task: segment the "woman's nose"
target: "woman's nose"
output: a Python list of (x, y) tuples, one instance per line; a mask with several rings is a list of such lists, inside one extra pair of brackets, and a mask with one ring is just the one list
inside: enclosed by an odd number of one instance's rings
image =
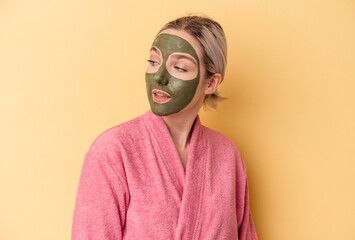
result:
[(154, 78), (156, 82), (162, 85), (167, 85), (169, 81), (169, 75), (167, 71), (165, 66), (163, 64), (155, 74)]

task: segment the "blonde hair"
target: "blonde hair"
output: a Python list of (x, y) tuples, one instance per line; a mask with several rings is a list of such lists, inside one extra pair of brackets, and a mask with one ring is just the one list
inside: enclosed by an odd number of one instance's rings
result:
[[(196, 39), (200, 44), (202, 48), (203, 54), (203, 62), (205, 66), (206, 70), (206, 77), (212, 77), (216, 73), (221, 74), (223, 82), (227, 60), (227, 47), (226, 38), (223, 30), (220, 24), (213, 20), (209, 18), (204, 16), (199, 16), (189, 15), (182, 17), (178, 18), (165, 24), (158, 34), (164, 30), (169, 29), (184, 30)], [(204, 100), (204, 108), (214, 108), (216, 109), (218, 102), (222, 101), (227, 98), (219, 96), (217, 92), (206, 96)]]

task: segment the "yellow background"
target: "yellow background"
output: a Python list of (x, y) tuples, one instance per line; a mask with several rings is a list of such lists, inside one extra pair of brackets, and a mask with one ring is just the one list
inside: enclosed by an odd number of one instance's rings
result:
[(45, 240), (70, 239), (71, 223), (77, 185), (84, 155), (97, 135), (109, 128), (144, 113), (149, 107), (146, 97), (144, 74), (149, 48), (157, 31), (167, 21), (188, 13), (204, 13), (220, 22), (225, 29), (229, 46), (228, 66), (225, 80), (221, 86), (222, 94), (230, 99), (221, 104), (218, 112), (201, 112), (202, 123), (227, 135), (237, 144), (248, 167), (252, 211), (260, 240), (339, 239), (355, 239), (355, 93), (355, 2), (351, 0), (262, 0), (227, 0), (131, 1), (13, 0), (0, 2), (0, 142), (1, 148), (0, 171), (0, 239), (13, 240), (28, 239)]

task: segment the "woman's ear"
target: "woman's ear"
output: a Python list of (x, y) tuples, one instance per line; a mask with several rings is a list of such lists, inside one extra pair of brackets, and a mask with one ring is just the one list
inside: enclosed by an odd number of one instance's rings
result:
[(206, 96), (207, 95), (212, 94), (216, 92), (217, 88), (221, 82), (222, 81), (222, 77), (221, 74), (217, 73), (216, 73), (206, 81), (208, 85), (205, 91)]

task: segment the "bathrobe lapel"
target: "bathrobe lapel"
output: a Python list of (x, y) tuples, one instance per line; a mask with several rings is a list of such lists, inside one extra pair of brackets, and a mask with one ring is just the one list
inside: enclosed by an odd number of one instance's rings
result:
[(206, 138), (204, 137), (199, 117), (197, 115), (193, 128), (192, 136), (191, 137), (189, 151), (186, 166), (186, 170), (184, 192), (180, 211), (178, 224), (175, 233), (175, 239), (197, 239), (200, 225), (200, 218), (202, 203), (202, 199), (205, 177), (207, 157), (208, 153), (205, 148), (206, 144)]
[(161, 117), (155, 115), (150, 111), (146, 113), (150, 121), (148, 123), (150, 130), (153, 134), (158, 144), (161, 156), (164, 163), (174, 185), (181, 199), (178, 222), (175, 231), (175, 235), (174, 239), (194, 239), (198, 237), (198, 235), (200, 224), (200, 216), (202, 204), (202, 199), (207, 157), (209, 155), (207, 145), (207, 140), (204, 135), (199, 117), (198, 115), (194, 123), (191, 137), (189, 150), (186, 167), (186, 174), (184, 171), (181, 160), (165, 123)]

